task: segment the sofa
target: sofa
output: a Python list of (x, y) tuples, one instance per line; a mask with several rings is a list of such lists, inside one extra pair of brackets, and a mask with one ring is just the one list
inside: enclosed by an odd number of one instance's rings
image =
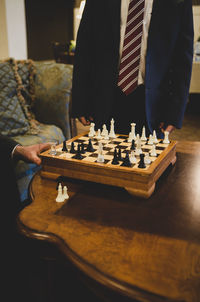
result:
[[(72, 77), (72, 73), (73, 65), (55, 63), (54, 61), (47, 61), (35, 62), (31, 60), (17, 61), (11, 57), (8, 60), (0, 61), (0, 133), (10, 137), (22, 145), (30, 145), (45, 142), (53, 142), (60, 143), (65, 140), (71, 138), (70, 108)], [(28, 188), (30, 181), (35, 173), (41, 168), (34, 164), (25, 162), (21, 160), (15, 163), (15, 170), (20, 196), (23, 203), (28, 197)]]

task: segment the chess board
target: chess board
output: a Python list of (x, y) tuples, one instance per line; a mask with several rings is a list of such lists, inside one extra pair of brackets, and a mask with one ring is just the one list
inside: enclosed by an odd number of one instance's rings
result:
[[(162, 140), (158, 140), (156, 147), (156, 156), (149, 156), (151, 163), (147, 164), (142, 168), (139, 167), (140, 160), (140, 156), (136, 154), (136, 162), (127, 167), (128, 166), (123, 166), (123, 159), (117, 164), (112, 164), (115, 149), (121, 150), (122, 159), (127, 153), (131, 155), (131, 144), (128, 140), (128, 136), (122, 135), (116, 135), (116, 138), (109, 140), (103, 139), (99, 140), (94, 136), (91, 141), (94, 151), (92, 152), (85, 151), (85, 153), (81, 154), (81, 159), (77, 159), (75, 154), (70, 152), (72, 142), (73, 142), (75, 151), (81, 143), (86, 150), (89, 140), (88, 133), (83, 133), (67, 141), (66, 140), (67, 152), (62, 150), (64, 144), (56, 145), (56, 154), (54, 155), (48, 150), (41, 154), (42, 162), (41, 176), (54, 179), (60, 176), (64, 176), (116, 186), (123, 187), (131, 194), (147, 198), (151, 196), (154, 191), (156, 182), (161, 175), (170, 164), (174, 164), (176, 160), (176, 141), (172, 141), (168, 144), (164, 144)], [(142, 142), (142, 154), (149, 155), (152, 147), (148, 142)], [(103, 147), (103, 152), (104, 162), (100, 163), (97, 161), (98, 155), (99, 142), (101, 142)]]

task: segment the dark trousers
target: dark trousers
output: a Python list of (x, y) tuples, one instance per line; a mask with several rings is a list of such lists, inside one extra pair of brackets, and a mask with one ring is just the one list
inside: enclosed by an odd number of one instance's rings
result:
[(114, 123), (115, 129), (115, 133), (122, 134), (128, 134), (131, 130), (131, 123), (136, 123), (136, 134), (141, 135), (142, 131), (142, 127), (145, 126), (146, 130), (146, 135), (149, 135), (149, 131), (146, 119), (145, 106), (145, 89), (144, 85), (139, 85), (132, 93), (127, 96), (123, 93), (119, 87), (115, 87), (115, 94), (112, 114), (109, 119), (114, 118), (115, 124)]

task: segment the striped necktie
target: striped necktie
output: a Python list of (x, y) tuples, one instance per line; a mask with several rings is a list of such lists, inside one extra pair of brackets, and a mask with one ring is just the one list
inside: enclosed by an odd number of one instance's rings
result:
[(138, 76), (140, 59), (141, 43), (142, 38), (143, 26), (144, 6), (145, 0), (130, 0), (128, 11), (126, 28), (125, 33), (121, 59), (119, 70), (118, 85), (121, 89), (126, 95), (130, 94), (138, 85)]

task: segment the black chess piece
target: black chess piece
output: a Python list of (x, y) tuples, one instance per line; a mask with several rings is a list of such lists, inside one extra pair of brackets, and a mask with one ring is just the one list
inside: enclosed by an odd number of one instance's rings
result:
[(63, 144), (62, 151), (67, 152), (68, 152), (67, 145), (66, 146), (66, 141), (63, 141)]
[(90, 152), (94, 152), (94, 150), (91, 139), (89, 139), (88, 145), (86, 149), (86, 151)]
[(75, 148), (74, 147), (74, 142), (72, 142), (71, 145), (70, 153), (75, 154), (76, 152)]
[(119, 161), (123, 161), (123, 159), (121, 153), (121, 148), (119, 148), (118, 151), (118, 159)]
[(85, 152), (85, 148), (84, 143), (81, 143), (81, 154), (84, 154)]
[(114, 165), (118, 165), (119, 164), (117, 151), (116, 147), (114, 151), (114, 155), (113, 159), (111, 163)]
[(84, 158), (81, 153), (81, 146), (82, 145), (78, 144), (76, 155), (72, 158), (77, 159), (79, 159), (80, 160)]
[(130, 150), (135, 150), (135, 140), (133, 138)]
[(144, 160), (145, 155), (142, 153), (140, 155), (140, 161), (138, 167), (139, 168), (146, 168), (146, 166)]
[(124, 159), (123, 160), (122, 166), (129, 167), (133, 166), (132, 165), (130, 161), (128, 150), (126, 150), (126, 155)]

